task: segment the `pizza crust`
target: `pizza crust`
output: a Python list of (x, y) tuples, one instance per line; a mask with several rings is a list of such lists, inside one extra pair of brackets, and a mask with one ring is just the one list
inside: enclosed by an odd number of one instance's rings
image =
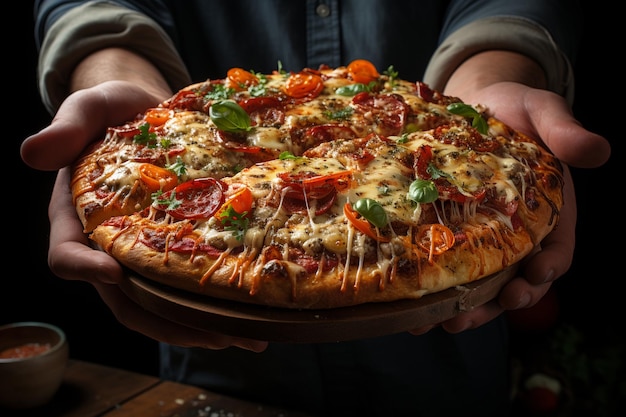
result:
[(427, 256), (418, 252), (410, 265), (405, 265), (397, 273), (384, 272), (373, 264), (363, 265), (360, 270), (356, 263), (347, 268), (343, 263), (329, 270), (310, 274), (294, 262), (279, 260), (266, 261), (261, 257), (247, 257), (241, 253), (224, 254), (211, 256), (201, 253), (187, 254), (155, 251), (140, 243), (143, 226), (141, 220), (134, 220), (130, 227), (100, 226), (92, 234), (90, 238), (102, 245), (103, 249), (129, 268), (143, 276), (166, 285), (194, 293), (240, 302), (278, 307), (305, 309), (323, 309), (343, 307), (373, 302), (385, 302), (403, 299), (415, 299), (453, 287), (470, 283), (498, 272), (520, 261), (534, 246), (528, 234), (521, 232), (515, 233), (494, 222), (473, 230), (467, 241), (458, 247), (439, 256), (436, 262), (429, 262)]

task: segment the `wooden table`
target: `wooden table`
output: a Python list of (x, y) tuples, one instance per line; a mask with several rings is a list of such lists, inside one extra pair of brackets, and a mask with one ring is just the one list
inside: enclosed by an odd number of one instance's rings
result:
[(312, 417), (305, 414), (267, 406), (222, 395), (193, 386), (167, 381), (151, 376), (83, 361), (70, 360), (61, 387), (51, 402), (43, 407), (22, 411), (9, 411), (0, 409), (0, 415), (4, 417), (29, 417), (34, 416), (57, 417), (200, 417), (224, 416), (243, 417)]

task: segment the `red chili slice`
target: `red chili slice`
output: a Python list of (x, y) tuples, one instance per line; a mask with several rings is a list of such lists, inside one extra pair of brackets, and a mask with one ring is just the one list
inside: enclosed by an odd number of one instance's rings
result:
[(178, 219), (207, 219), (214, 215), (224, 202), (224, 187), (220, 181), (212, 178), (200, 178), (188, 181), (179, 185), (172, 190), (162, 195), (158, 200), (163, 201), (172, 199), (172, 193), (175, 193), (175, 198), (180, 204), (175, 207), (172, 204), (164, 202), (156, 205), (156, 207), (167, 212), (171, 216)]
[(350, 203), (346, 203), (343, 208), (343, 212), (346, 217), (351, 224), (358, 230), (368, 236), (380, 242), (387, 242), (391, 240), (387, 237), (379, 234), (376, 229), (369, 221), (364, 218), (354, 209)]
[(423, 250), (429, 254), (429, 262), (432, 263), (434, 255), (439, 255), (450, 249), (454, 245), (455, 241), (454, 233), (446, 226), (439, 224), (424, 225), (419, 232), (415, 235), (416, 242)]
[(286, 173), (281, 173), (277, 176), (282, 179), (284, 183), (283, 189), (287, 189), (285, 196), (289, 198), (294, 198), (302, 200), (307, 199), (322, 199), (332, 192), (341, 191), (349, 187), (352, 179), (352, 172), (348, 170), (326, 175), (321, 175), (317, 173), (309, 171), (301, 172), (296, 174)]

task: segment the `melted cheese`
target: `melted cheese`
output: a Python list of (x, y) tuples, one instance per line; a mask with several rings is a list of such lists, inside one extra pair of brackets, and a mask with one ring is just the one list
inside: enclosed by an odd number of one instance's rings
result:
[(362, 171), (355, 175), (358, 184), (348, 191), (348, 200), (353, 202), (361, 198), (369, 198), (377, 201), (382, 205), (391, 221), (398, 221), (408, 224), (417, 225), (419, 218), (419, 211), (415, 211), (415, 205), (407, 197), (412, 176), (412, 170), (405, 166), (389, 153), (377, 155)]
[(419, 132), (408, 136), (409, 140), (403, 145), (412, 150), (416, 150), (423, 146), (431, 146), (436, 167), (447, 175), (448, 181), (456, 187), (463, 195), (472, 196), (476, 192), (485, 187), (495, 189), (497, 196), (504, 198), (507, 203), (520, 198), (520, 189), (518, 189), (517, 183), (523, 182), (523, 178), (531, 170), (527, 163), (521, 161), (509, 155), (499, 156), (489, 152), (479, 153), (469, 150), (461, 152), (455, 146), (442, 143), (436, 140), (427, 132)]

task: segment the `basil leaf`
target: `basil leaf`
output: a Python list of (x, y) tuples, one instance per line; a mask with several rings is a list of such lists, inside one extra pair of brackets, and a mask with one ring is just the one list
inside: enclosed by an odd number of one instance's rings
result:
[(364, 84), (360, 83), (354, 83), (356, 84), (352, 84), (340, 87), (335, 90), (336, 94), (344, 96), (353, 96), (361, 92), (369, 91), (369, 87)]
[(375, 226), (381, 228), (386, 226), (388, 222), (387, 214), (381, 204), (376, 201), (372, 199), (367, 198), (363, 198), (356, 201), (353, 206), (354, 210), (358, 212), (362, 216)]
[(438, 191), (434, 183), (429, 180), (417, 179), (410, 184), (409, 190), (407, 195), (409, 199), (418, 203), (429, 203), (435, 201), (439, 196)]
[(478, 130), (482, 134), (488, 134), (488, 124), (487, 122), (478, 111), (468, 104), (458, 102), (456, 103), (452, 103), (447, 106), (447, 110), (454, 114), (460, 115), (464, 117), (472, 119), (472, 126)]
[(294, 155), (290, 152), (288, 151), (284, 151), (279, 154), (279, 160), (295, 159), (299, 159), (300, 157)]
[(209, 114), (211, 119), (218, 129), (228, 132), (234, 132), (249, 131), (251, 128), (251, 122), (249, 116), (245, 110), (234, 101), (230, 100), (222, 100), (212, 104), (209, 110)]

